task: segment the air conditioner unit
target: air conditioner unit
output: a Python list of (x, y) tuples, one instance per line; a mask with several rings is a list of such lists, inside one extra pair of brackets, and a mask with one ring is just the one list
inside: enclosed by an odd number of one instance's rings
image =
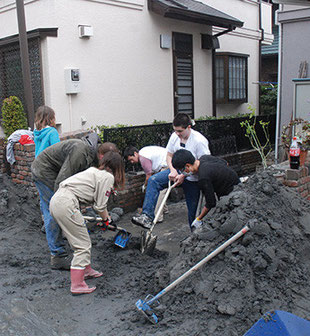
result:
[(80, 25), (78, 26), (79, 30), (79, 37), (81, 38), (85, 37), (89, 37), (93, 36), (93, 27), (89, 25)]

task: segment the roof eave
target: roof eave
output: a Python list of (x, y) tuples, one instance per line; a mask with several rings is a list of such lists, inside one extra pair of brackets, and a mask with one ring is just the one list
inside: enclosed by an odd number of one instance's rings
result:
[(233, 29), (243, 26), (243, 22), (238, 20), (231, 20), (223, 18), (219, 18), (214, 16), (196, 12), (185, 9), (172, 7), (168, 6), (156, 1), (148, 0), (148, 8), (155, 13), (168, 18), (197, 23), (220, 27), (224, 28)]
[(187, 11), (182, 9), (168, 8), (165, 12), (164, 17), (175, 19), (207, 25), (220, 27), (230, 29), (234, 29), (238, 27), (242, 27), (243, 26), (243, 22), (239, 21), (235, 21), (216, 17), (191, 11), (190, 13)]

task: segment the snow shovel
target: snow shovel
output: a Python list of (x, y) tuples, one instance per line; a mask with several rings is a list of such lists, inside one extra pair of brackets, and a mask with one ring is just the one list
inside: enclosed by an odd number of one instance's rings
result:
[(167, 293), (182, 281), (184, 280), (195, 271), (197, 270), (207, 262), (210, 260), (243, 235), (249, 230), (249, 226), (246, 226), (237, 233), (225, 242), (195, 265), (182, 275), (157, 294), (155, 296), (149, 295), (146, 296), (145, 300), (139, 299), (136, 303), (136, 307), (151, 323), (156, 324), (159, 322), (159, 318), (152, 310), (151, 305), (155, 302), (159, 303), (158, 299), (162, 296)]
[[(119, 247), (124, 248), (126, 247), (128, 243), (131, 236), (131, 233), (126, 230), (126, 229), (119, 227), (115, 224), (111, 224), (113, 225), (107, 225), (107, 226), (103, 228), (101, 226), (101, 228), (103, 231), (108, 230), (114, 231), (118, 230), (118, 232), (114, 238), (114, 244)], [(96, 217), (83, 216), (85, 220), (92, 221), (97, 221), (102, 222), (102, 218), (100, 217)]]
[(144, 253), (150, 255), (152, 254), (155, 248), (157, 240), (157, 236), (152, 234), (152, 232), (156, 224), (165, 204), (169, 196), (170, 192), (176, 185), (176, 183), (172, 184), (171, 186), (171, 181), (169, 179), (168, 187), (167, 191), (157, 212), (153, 221), (151, 228), (148, 230), (143, 230), (141, 233), (141, 244), (140, 249), (141, 253)]

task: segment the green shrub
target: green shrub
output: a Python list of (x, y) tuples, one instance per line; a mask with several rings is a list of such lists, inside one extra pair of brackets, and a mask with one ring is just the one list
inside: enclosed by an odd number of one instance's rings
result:
[(261, 89), (260, 104), (261, 102), (261, 115), (267, 115), (274, 114), (276, 113), (277, 103), (277, 86), (269, 87), (263, 86)]
[(27, 118), (24, 112), (23, 106), (19, 98), (15, 96), (11, 96), (3, 100), (2, 110), (2, 117), (1, 124), (5, 134), (6, 138), (7, 138), (15, 131), (19, 129), (27, 129), (28, 125), (27, 124)]
[(198, 118), (195, 118), (196, 121), (211, 120), (227, 119), (242, 118), (250, 117), (250, 113), (244, 113), (246, 114), (240, 113), (236, 113), (238, 114), (230, 115), (226, 115), (217, 117), (211, 116), (202, 116)]

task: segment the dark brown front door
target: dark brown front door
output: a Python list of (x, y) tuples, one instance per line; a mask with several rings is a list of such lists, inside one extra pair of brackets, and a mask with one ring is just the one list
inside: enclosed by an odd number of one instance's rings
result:
[(173, 55), (174, 77), (174, 112), (175, 116), (178, 112), (188, 113), (190, 117), (194, 118), (194, 111), (193, 88), (193, 58), (192, 35), (179, 33), (173, 33)]

